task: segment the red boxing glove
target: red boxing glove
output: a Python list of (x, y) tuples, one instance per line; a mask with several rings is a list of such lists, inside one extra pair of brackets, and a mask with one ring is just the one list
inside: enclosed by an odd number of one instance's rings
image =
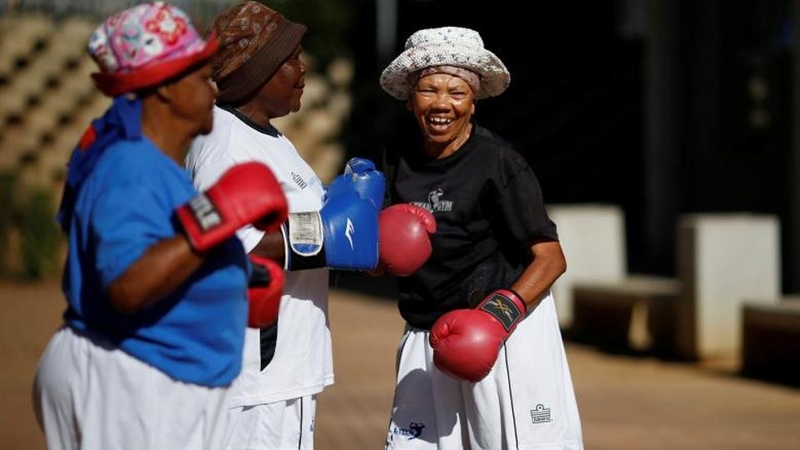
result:
[(250, 258), (252, 269), (249, 284), (248, 295), (249, 299), (248, 320), (248, 326), (254, 328), (262, 328), (272, 325), (277, 321), (280, 303), (285, 283), (285, 274), (283, 268), (272, 260), (251, 254)]
[(383, 209), (379, 216), (379, 244), (380, 260), (390, 274), (403, 277), (416, 272), (428, 259), (432, 253), (432, 249), (429, 235), (436, 231), (436, 223), (433, 214), (426, 209), (410, 204), (397, 204)]
[(436, 367), (443, 372), (457, 379), (474, 382), (482, 380), (492, 370), (499, 353), (499, 349), (518, 324), (526, 315), (527, 307), (519, 295), (509, 290), (501, 289), (491, 293), (474, 309), (460, 309), (448, 312), (436, 321), (430, 331), (429, 342), (434, 352), (433, 360)]
[(251, 224), (264, 231), (276, 231), (288, 217), (288, 204), (280, 185), (269, 168), (264, 164), (256, 162), (248, 162), (234, 166), (222, 175), (216, 184), (177, 209), (177, 216), (182, 225), (191, 245), (199, 252), (204, 252), (232, 237), (239, 228)]

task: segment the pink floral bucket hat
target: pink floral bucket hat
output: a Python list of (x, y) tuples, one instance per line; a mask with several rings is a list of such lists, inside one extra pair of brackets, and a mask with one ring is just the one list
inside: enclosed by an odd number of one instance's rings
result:
[(440, 66), (452, 66), (469, 70), (480, 76), (480, 89), (475, 98), (484, 98), (500, 95), (510, 84), (510, 75), (505, 65), (495, 54), (484, 48), (484, 43), (479, 33), (471, 29), (459, 27), (441, 27), (420, 30), (412, 34), (405, 43), (405, 50), (384, 69), (380, 78), (380, 83), (385, 92), (402, 101), (408, 98), (412, 85), (411, 75), (423, 69)]
[(216, 34), (212, 32), (206, 41), (201, 37), (184, 11), (165, 2), (158, 1), (141, 4), (115, 14), (102, 23), (91, 35), (88, 48), (90, 54), (100, 68), (100, 72), (92, 73), (92, 77), (99, 89), (108, 96), (115, 96), (159, 84), (193, 66), (211, 58), (218, 49)]

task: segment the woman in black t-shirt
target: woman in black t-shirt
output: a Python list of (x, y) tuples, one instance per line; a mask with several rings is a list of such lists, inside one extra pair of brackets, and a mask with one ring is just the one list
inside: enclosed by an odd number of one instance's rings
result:
[(502, 94), (511, 78), (500, 58), (484, 48), (480, 34), (467, 28), (445, 27), (417, 31), (406, 42), (405, 50), (384, 70), (380, 81), (385, 92), (405, 102), (418, 128), (402, 133), (403, 139), (393, 140), (383, 155), (383, 169), (387, 179), (387, 204), (411, 203), (432, 212), (436, 220), (436, 232), (431, 235), (432, 254), (425, 264), (410, 276), (398, 278), (399, 310), (408, 325), (398, 354), (398, 377), (386, 448), (466, 448), (477, 449), (538, 448), (583, 449), (580, 420), (550, 286), (567, 268), (554, 223), (548, 218), (538, 180), (524, 158), (505, 139), (480, 126), (474, 120), (476, 100)]

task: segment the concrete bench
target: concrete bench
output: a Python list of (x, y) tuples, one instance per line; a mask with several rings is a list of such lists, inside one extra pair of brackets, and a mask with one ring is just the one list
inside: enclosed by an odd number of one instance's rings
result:
[(741, 309), (745, 299), (766, 304), (774, 304), (781, 295), (780, 234), (780, 223), (776, 216), (764, 214), (732, 213), (685, 214), (679, 220), (677, 232), (677, 275), (683, 286), (677, 303), (675, 330), (677, 349), (682, 359), (697, 360), (737, 357), (740, 353)]
[(618, 280), (590, 281), (574, 281), (572, 285), (572, 327), (565, 333), (568, 337), (609, 347), (623, 347), (686, 360), (706, 360), (737, 357), (740, 351), (740, 309), (746, 298), (753, 302), (775, 303), (780, 293), (779, 221), (775, 216), (741, 213), (684, 214), (679, 221), (677, 231), (677, 277), (673, 280), (664, 277), (632, 276)]
[(568, 336), (577, 341), (589, 343), (608, 350), (646, 352), (667, 357), (674, 355), (675, 349), (673, 328), (675, 303), (680, 291), (680, 282), (675, 278), (637, 274), (633, 274), (618, 282), (576, 283), (573, 289), (573, 321)]
[(624, 215), (621, 208), (615, 205), (603, 204), (552, 204), (546, 206), (549, 215), (556, 225), (561, 245), (567, 261), (567, 270), (554, 284), (552, 288), (560, 326), (566, 331), (571, 327), (573, 320), (573, 285), (582, 282), (616, 282), (624, 279), (627, 271)]
[(767, 304), (763, 302), (745, 302), (742, 307), (742, 336), (741, 373), (746, 376), (800, 386), (800, 296), (791, 296), (780, 299), (777, 303)]

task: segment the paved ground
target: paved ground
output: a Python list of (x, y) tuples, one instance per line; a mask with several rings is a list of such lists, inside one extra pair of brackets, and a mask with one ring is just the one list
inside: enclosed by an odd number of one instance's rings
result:
[[(735, 375), (735, 363), (706, 367), (685, 363), (665, 362), (650, 358), (606, 354), (589, 347), (568, 342), (567, 349), (583, 423), (586, 450), (672, 450), (676, 449), (733, 450), (800, 450), (800, 390), (741, 378)], [(322, 450), (370, 450), (382, 448), (392, 395), (395, 348), (403, 327), (392, 302), (373, 294), (356, 294), (349, 290), (334, 289), (331, 300), (331, 322), (334, 335), (336, 384), (321, 395), (317, 420), (316, 448)], [(34, 285), (0, 284), (0, 299), (3, 309), (0, 319), (0, 354), (5, 356), (0, 375), (0, 449), (38, 449), (45, 448), (30, 407), (30, 385), (37, 359), (48, 338), (60, 321), (62, 302), (56, 282)]]

